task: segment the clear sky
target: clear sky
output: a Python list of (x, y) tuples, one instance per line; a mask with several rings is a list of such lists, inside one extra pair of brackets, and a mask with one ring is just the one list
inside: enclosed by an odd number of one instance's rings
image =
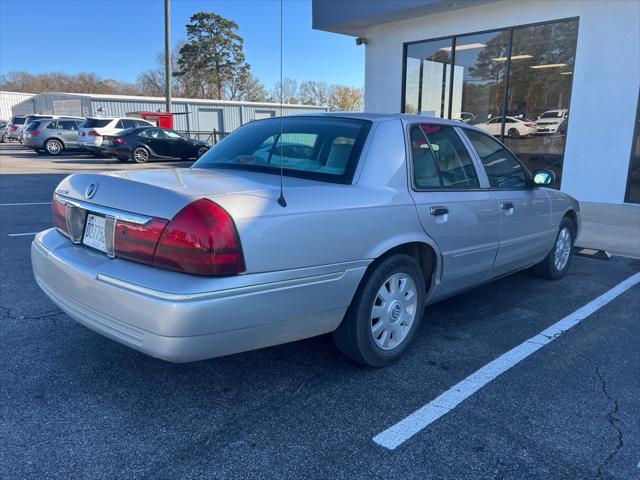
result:
[[(133, 82), (140, 73), (156, 66), (156, 54), (164, 49), (164, 27), (163, 0), (0, 0), (0, 74), (19, 69), (33, 73), (59, 71), (67, 73), (94, 72), (105, 78)], [(357, 47), (353, 37), (311, 30), (311, 0), (284, 0), (284, 76), (300, 80), (317, 80), (357, 87), (364, 85), (364, 47)], [(279, 78), (280, 3), (276, 0), (171, 0), (171, 35), (173, 44), (186, 37), (185, 25), (191, 15), (199, 11), (215, 12), (239, 24), (239, 32), (245, 41), (245, 55), (254, 72), (269, 90)]]

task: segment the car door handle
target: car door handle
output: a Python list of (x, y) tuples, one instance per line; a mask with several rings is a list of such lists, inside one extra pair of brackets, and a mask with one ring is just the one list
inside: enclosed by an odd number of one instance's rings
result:
[(444, 215), (449, 213), (449, 209), (447, 207), (441, 206), (432, 206), (434, 207), (430, 207), (430, 214), (433, 216), (439, 216)]
[(515, 208), (512, 202), (506, 201), (508, 202), (501, 202), (500, 207), (501, 205), (501, 209), (507, 210)]

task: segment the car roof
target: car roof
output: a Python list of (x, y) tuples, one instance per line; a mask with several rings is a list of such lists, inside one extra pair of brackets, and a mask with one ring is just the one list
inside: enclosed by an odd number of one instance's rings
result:
[(334, 117), (367, 120), (374, 122), (380, 122), (389, 120), (398, 119), (406, 123), (426, 123), (446, 125), (456, 126), (467, 125), (459, 121), (440, 118), (423, 115), (418, 115), (395, 113), (351, 112), (315, 112), (313, 113), (293, 115), (290, 117)]

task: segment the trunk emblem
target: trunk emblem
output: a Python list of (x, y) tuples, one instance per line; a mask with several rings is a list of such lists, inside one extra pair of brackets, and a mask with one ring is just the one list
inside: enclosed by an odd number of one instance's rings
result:
[(87, 186), (85, 193), (85, 198), (90, 199), (94, 196), (98, 188), (98, 184), (96, 183), (92, 183)]

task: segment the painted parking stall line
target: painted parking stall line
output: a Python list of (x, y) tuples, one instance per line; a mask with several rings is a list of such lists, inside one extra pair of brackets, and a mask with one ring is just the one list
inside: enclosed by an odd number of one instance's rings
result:
[(21, 206), (42, 205), (51, 205), (51, 202), (27, 202), (23, 203), (0, 203), (0, 207), (15, 206)]
[(517, 364), (579, 323), (629, 289), (640, 283), (640, 273), (636, 273), (616, 286), (544, 330), (538, 334), (502, 355), (478, 370), (430, 402), (399, 422), (374, 437), (373, 441), (382, 447), (393, 450), (440, 418), (454, 409), (462, 402), (485, 386), (490, 382)]
[(8, 234), (9, 237), (14, 237), (29, 236), (33, 236), (40, 232), (26, 232), (24, 233), (18, 233)]

